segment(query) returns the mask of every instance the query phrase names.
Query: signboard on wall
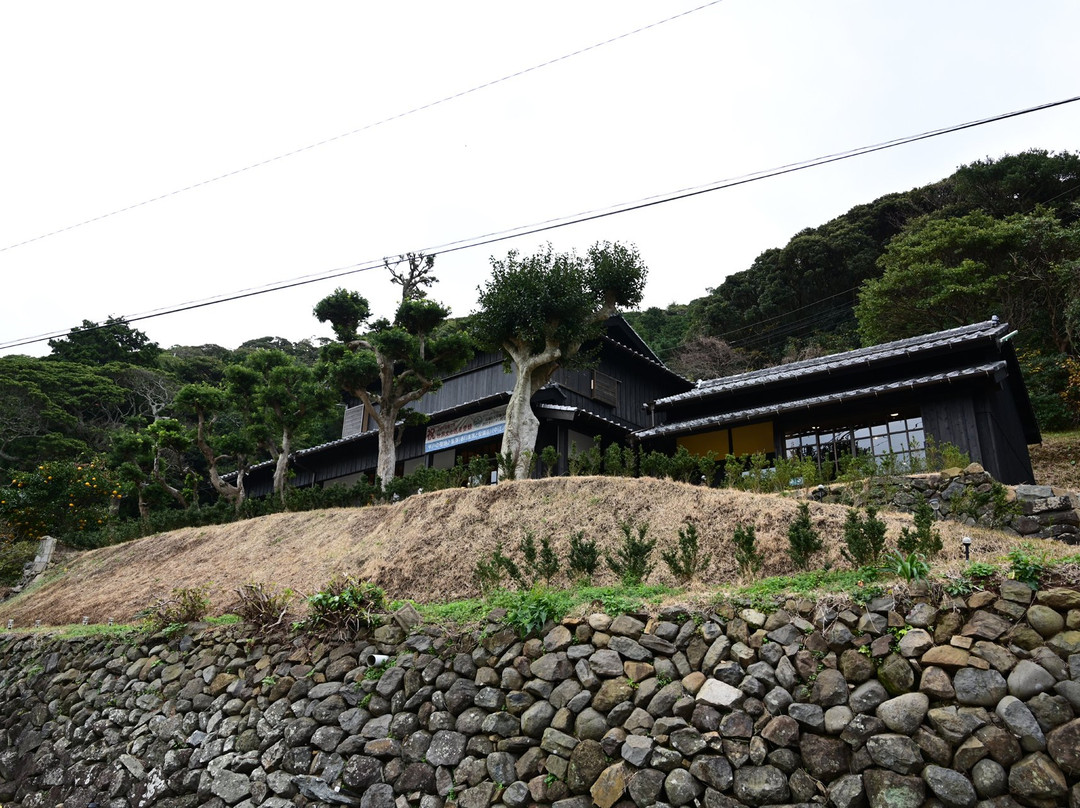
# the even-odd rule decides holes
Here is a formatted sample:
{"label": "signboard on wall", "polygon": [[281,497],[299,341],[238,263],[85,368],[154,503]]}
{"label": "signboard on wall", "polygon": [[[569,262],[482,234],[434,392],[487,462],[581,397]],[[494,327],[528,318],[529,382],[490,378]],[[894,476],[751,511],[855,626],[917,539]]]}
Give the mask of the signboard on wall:
{"label": "signboard on wall", "polygon": [[496,408],[453,420],[432,425],[427,428],[425,443],[425,452],[432,452],[503,434],[505,427],[505,408]]}

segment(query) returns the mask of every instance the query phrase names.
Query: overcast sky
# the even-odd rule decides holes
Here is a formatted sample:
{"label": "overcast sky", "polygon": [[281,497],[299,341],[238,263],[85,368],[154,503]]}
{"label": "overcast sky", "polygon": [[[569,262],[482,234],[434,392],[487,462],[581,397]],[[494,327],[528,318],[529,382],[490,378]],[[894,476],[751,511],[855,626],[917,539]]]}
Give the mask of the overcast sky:
{"label": "overcast sky", "polygon": [[[0,343],[6,344],[116,315],[128,317],[481,236],[1079,95],[1075,39],[1080,26],[1080,3],[913,0],[904,3],[755,0],[636,2],[631,0],[511,2],[47,2],[0,4]],[[817,226],[865,201],[944,178],[962,164],[1032,148],[1080,151],[1080,102],[852,160],[437,258],[435,296],[460,316],[472,311],[492,255],[533,251],[549,239],[558,250],[583,250],[599,239],[636,243],[650,270],[644,306],[689,302],[805,227]],[[314,303],[341,285],[367,295],[378,314],[390,315],[396,289],[380,269],[135,323],[162,347],[216,343],[230,348],[257,336],[330,337],[330,328],[311,317]],[[650,25],[645,30],[410,115],[412,110]],[[0,353],[48,353],[44,341]],[[206,182],[299,149],[300,153]]]}

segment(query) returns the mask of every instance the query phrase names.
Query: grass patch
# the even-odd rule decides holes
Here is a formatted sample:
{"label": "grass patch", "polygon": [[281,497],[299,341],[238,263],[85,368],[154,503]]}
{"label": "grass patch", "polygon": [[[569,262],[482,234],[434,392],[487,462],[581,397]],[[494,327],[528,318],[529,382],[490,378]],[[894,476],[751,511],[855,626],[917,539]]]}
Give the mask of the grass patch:
{"label": "grass patch", "polygon": [[242,618],[235,614],[224,614],[219,616],[204,618],[204,622],[210,625],[230,625],[240,623]]}
{"label": "grass patch", "polygon": [[481,622],[495,609],[507,609],[507,622],[526,633],[537,630],[547,619],[558,620],[571,612],[588,609],[598,609],[612,616],[630,612],[636,612],[661,603],[665,597],[682,591],[665,585],[643,585],[633,586],[581,586],[564,589],[539,587],[526,590],[497,590],[485,598],[476,598],[437,603],[418,603],[411,601],[396,601],[391,604],[392,611],[410,602],[425,622],[445,626],[464,627]]}
{"label": "grass patch", "polygon": [[880,588],[877,584],[883,575],[880,570],[870,567],[851,570],[814,570],[787,576],[776,576],[760,580],[746,586],[722,589],[715,595],[714,602],[734,602],[761,608],[774,609],[778,601],[790,597],[814,599],[824,593],[845,595],[857,600],[865,600],[880,594]]}

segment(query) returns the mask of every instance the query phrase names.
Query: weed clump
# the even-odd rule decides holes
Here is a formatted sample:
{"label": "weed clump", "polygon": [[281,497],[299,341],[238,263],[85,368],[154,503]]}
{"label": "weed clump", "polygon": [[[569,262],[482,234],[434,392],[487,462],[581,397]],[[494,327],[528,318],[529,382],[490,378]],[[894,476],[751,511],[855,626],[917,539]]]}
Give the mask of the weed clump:
{"label": "weed clump", "polygon": [[387,610],[387,603],[384,591],[375,584],[348,577],[332,579],[321,590],[307,597],[308,617],[297,628],[344,637],[354,635],[362,630],[379,625],[381,614]]}
{"label": "weed clump", "polygon": [[146,620],[153,631],[177,631],[190,623],[197,622],[207,615],[210,607],[209,591],[210,585],[206,584],[199,587],[179,587],[172,590],[168,598],[160,598],[146,611]]}
{"label": "weed clump", "polygon": [[237,599],[232,609],[243,621],[264,631],[271,631],[287,627],[291,624],[289,609],[296,594],[289,588],[281,589],[259,582],[250,582],[235,590]]}

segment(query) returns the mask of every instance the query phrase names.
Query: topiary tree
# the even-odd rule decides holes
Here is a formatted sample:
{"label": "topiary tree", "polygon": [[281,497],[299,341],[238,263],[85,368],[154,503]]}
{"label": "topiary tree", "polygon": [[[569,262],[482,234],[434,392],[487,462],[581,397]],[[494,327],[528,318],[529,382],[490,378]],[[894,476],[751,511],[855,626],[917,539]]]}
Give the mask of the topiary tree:
{"label": "topiary tree", "polygon": [[426,298],[425,287],[436,281],[432,273],[434,257],[420,254],[408,254],[392,265],[385,262],[393,281],[402,287],[402,297],[393,321],[381,319],[372,322],[365,333],[360,333],[371,314],[368,301],[357,293],[339,289],[316,305],[314,315],[322,322],[330,322],[339,342],[326,347],[319,365],[319,372],[335,386],[361,400],[378,427],[378,450],[377,473],[384,486],[394,476],[397,447],[401,439],[399,423],[407,406],[441,385],[441,378],[461,368],[473,354],[473,343],[467,334],[447,324],[449,309]]}
{"label": "topiary tree", "polygon": [[484,346],[504,352],[508,372],[512,364],[516,377],[506,416],[501,453],[512,455],[518,479],[528,475],[526,452],[534,452],[540,424],[531,407],[532,394],[546,383],[558,367],[574,359],[584,343],[600,335],[603,322],[621,307],[635,306],[641,300],[647,271],[635,247],[605,242],[592,245],[584,258],[574,253],[556,253],[550,245],[533,256],[523,257],[513,250],[503,259],[492,258],[492,278],[479,291],[481,308],[475,319],[476,333]]}

